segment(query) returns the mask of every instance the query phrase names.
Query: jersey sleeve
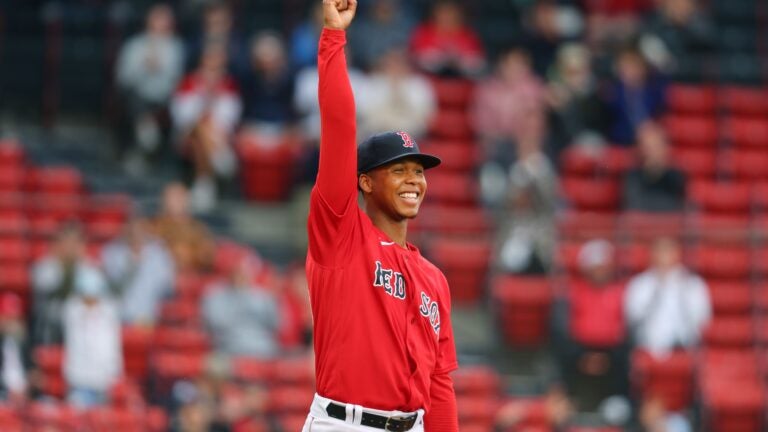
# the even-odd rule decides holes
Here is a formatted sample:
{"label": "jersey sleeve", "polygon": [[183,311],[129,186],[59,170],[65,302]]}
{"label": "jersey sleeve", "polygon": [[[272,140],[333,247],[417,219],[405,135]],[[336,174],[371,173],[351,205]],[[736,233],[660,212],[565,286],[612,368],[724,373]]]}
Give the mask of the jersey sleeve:
{"label": "jersey sleeve", "polygon": [[425,428],[425,432],[458,432],[458,424],[457,405],[453,383],[450,375],[446,373],[432,376],[430,391],[430,407],[424,418]]}
{"label": "jersey sleeve", "polygon": [[310,215],[308,224],[309,238],[309,251],[315,261],[324,266],[336,266],[340,261],[339,253],[344,250],[341,246],[353,227],[357,208],[357,157],[356,134],[356,109],[345,57],[346,33],[342,30],[323,29],[319,42],[318,59],[319,86],[318,90],[321,119],[320,160],[316,184],[310,197]]}
{"label": "jersey sleeve", "polygon": [[454,336],[451,319],[451,299],[448,284],[443,274],[441,274],[442,285],[441,292],[441,299],[439,303],[439,308],[441,321],[438,342],[438,351],[436,365],[433,374],[446,374],[458,368],[458,364],[455,346]]}

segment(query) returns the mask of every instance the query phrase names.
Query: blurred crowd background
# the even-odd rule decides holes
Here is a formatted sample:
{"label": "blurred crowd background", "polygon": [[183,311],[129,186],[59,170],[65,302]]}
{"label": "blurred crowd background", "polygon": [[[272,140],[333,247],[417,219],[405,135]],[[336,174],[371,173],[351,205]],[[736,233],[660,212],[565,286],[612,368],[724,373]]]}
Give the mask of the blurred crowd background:
{"label": "blurred crowd background", "polygon": [[[768,2],[753,0],[360,0],[359,16],[348,33],[347,52],[361,138],[382,130],[405,130],[444,164],[428,174],[429,193],[408,237],[445,272],[451,287],[460,369],[455,375],[461,431],[681,432],[696,431],[751,432],[766,431],[766,379],[768,375],[768,95]],[[316,174],[319,132],[316,55],[321,24],[320,0],[176,0],[171,2],[88,0],[0,0],[0,428],[4,431],[300,431],[314,391],[311,322],[303,264],[308,193]]]}

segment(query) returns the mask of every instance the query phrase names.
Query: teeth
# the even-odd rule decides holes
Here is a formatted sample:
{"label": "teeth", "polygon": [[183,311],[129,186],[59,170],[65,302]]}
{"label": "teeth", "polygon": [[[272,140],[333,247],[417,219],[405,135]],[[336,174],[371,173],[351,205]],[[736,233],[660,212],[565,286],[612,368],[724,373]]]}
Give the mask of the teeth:
{"label": "teeth", "polygon": [[408,192],[404,193],[401,193],[400,196],[404,198],[416,199],[418,196],[418,194],[414,192]]}

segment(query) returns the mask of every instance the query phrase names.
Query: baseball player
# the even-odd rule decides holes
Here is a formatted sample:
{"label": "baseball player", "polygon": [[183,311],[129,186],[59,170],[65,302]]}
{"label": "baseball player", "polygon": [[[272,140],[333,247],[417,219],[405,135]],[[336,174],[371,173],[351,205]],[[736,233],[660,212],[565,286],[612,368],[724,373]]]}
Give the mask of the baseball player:
{"label": "baseball player", "polygon": [[[417,143],[404,131],[377,134],[356,146],[355,104],[348,77],[344,49],[347,29],[355,14],[358,0],[323,0],[325,27],[319,42],[319,98],[322,122],[321,152],[317,180],[311,195],[308,226],[309,247],[306,265],[314,323],[314,341],[317,391],[304,427],[304,432],[341,431],[409,431],[458,432],[455,395],[449,373],[458,367],[450,318],[450,296],[445,276],[421,255],[418,249],[406,242],[408,220],[416,217],[427,188],[425,170],[440,164],[438,157],[420,153]],[[364,210],[358,207],[358,190],[363,194]]]}

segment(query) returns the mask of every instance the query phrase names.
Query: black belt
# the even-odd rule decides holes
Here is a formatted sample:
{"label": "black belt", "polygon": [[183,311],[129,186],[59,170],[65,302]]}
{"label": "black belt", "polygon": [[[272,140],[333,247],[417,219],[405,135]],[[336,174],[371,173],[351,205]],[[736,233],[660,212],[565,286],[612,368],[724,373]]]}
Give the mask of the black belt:
{"label": "black belt", "polygon": [[[370,413],[362,412],[361,425],[393,432],[405,432],[410,430],[415,424],[418,417],[418,413],[406,416],[399,416],[387,417]],[[330,402],[326,409],[327,414],[332,417],[346,422],[346,410],[345,406]]]}

